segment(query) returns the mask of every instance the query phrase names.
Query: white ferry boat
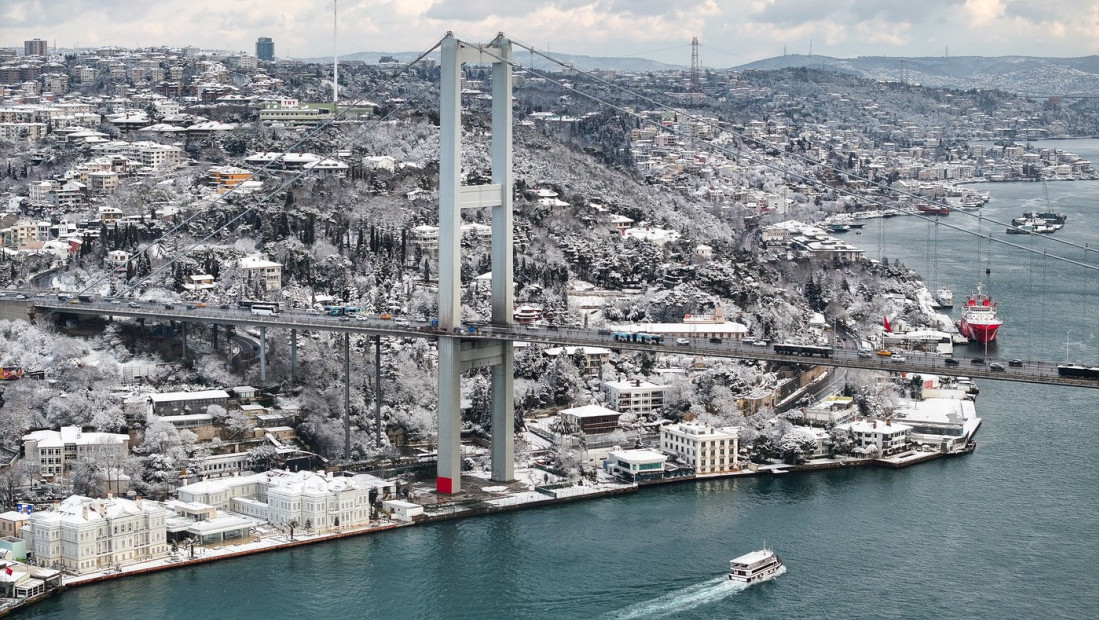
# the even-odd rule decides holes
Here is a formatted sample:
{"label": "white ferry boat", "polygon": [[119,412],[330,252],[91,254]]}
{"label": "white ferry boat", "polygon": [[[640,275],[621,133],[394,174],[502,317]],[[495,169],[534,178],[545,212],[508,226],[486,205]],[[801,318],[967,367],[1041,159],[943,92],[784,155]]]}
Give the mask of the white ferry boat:
{"label": "white ferry boat", "polygon": [[766,548],[761,550],[751,552],[732,560],[728,579],[748,584],[767,581],[785,573],[786,569],[778,555]]}

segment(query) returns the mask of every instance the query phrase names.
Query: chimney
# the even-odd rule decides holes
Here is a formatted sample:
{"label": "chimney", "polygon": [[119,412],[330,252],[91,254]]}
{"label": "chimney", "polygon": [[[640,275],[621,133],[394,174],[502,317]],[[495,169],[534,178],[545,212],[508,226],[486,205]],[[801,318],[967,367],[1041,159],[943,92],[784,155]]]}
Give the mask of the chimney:
{"label": "chimney", "polygon": [[878,424],[877,420],[874,420],[873,424],[873,428],[877,429]]}
{"label": "chimney", "polygon": [[891,426],[891,419],[886,419],[886,426]]}
{"label": "chimney", "polygon": [[143,500],[142,496],[139,495],[135,497],[135,501],[136,505],[139,510],[143,510]]}

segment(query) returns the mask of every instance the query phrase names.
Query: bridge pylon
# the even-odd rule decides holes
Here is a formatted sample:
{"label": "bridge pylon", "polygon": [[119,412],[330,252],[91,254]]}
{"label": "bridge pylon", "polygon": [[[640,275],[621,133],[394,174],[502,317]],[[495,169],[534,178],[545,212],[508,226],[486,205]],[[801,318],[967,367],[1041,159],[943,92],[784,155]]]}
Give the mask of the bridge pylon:
{"label": "bridge pylon", "polygon": [[[439,367],[437,492],[451,494],[461,491],[460,404],[460,375],[463,370],[492,367],[492,481],[510,481],[514,479],[514,445],[513,394],[514,362],[512,341],[465,340],[461,336],[461,209],[491,208],[492,222],[491,259],[491,321],[496,324],[513,323],[512,96],[511,43],[501,34],[486,46],[470,46],[448,33],[441,46],[439,260],[439,329],[446,331],[438,337]],[[461,170],[461,103],[462,67],[464,63],[492,64],[491,185],[463,186]]]}

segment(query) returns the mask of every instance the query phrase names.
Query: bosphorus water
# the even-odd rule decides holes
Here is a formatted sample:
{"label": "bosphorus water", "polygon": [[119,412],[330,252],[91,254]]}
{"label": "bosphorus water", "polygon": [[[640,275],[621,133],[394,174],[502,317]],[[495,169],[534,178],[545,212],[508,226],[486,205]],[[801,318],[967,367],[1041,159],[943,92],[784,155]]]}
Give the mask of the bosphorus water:
{"label": "bosphorus water", "polygon": [[[142,617],[187,619],[400,618],[1092,618],[1099,614],[1099,515],[1099,391],[982,381],[977,411],[985,419],[974,454],[899,470],[862,468],[772,477],[676,484],[624,496],[441,523],[168,572],[73,590],[21,613],[18,617],[92,620]],[[882,254],[920,271],[931,284],[952,288],[958,301],[980,280],[998,300],[1005,325],[992,355],[1099,363],[1099,279],[1088,271],[993,244],[991,249],[960,233],[934,230],[917,218],[894,218],[848,238],[876,255],[883,239]],[[1068,226],[1056,235],[1099,248],[1099,181],[1048,184],[1052,208],[1069,213]],[[790,570],[777,580],[743,589],[723,579],[730,558],[766,544],[779,552]],[[1041,183],[978,185],[993,194],[984,216],[1003,221],[1046,205]],[[1002,227],[979,224],[996,237],[1084,261],[1084,252],[1021,236],[1004,237]],[[1048,142],[1099,162],[1099,140]],[[950,223],[976,229],[979,222],[953,213]],[[927,265],[929,238],[933,240],[934,267]],[[1099,263],[1093,251],[1086,262]]]}

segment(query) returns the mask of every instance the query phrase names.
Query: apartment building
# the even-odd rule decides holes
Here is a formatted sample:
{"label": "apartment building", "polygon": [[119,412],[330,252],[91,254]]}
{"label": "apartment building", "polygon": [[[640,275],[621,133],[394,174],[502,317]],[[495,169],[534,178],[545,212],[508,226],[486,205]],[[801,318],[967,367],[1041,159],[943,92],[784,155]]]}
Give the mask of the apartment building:
{"label": "apartment building", "polygon": [[732,472],[737,469],[738,429],[734,427],[718,428],[696,423],[683,423],[664,426],[661,430],[660,447],[666,452],[676,455],[680,461],[691,466],[698,475]]}

